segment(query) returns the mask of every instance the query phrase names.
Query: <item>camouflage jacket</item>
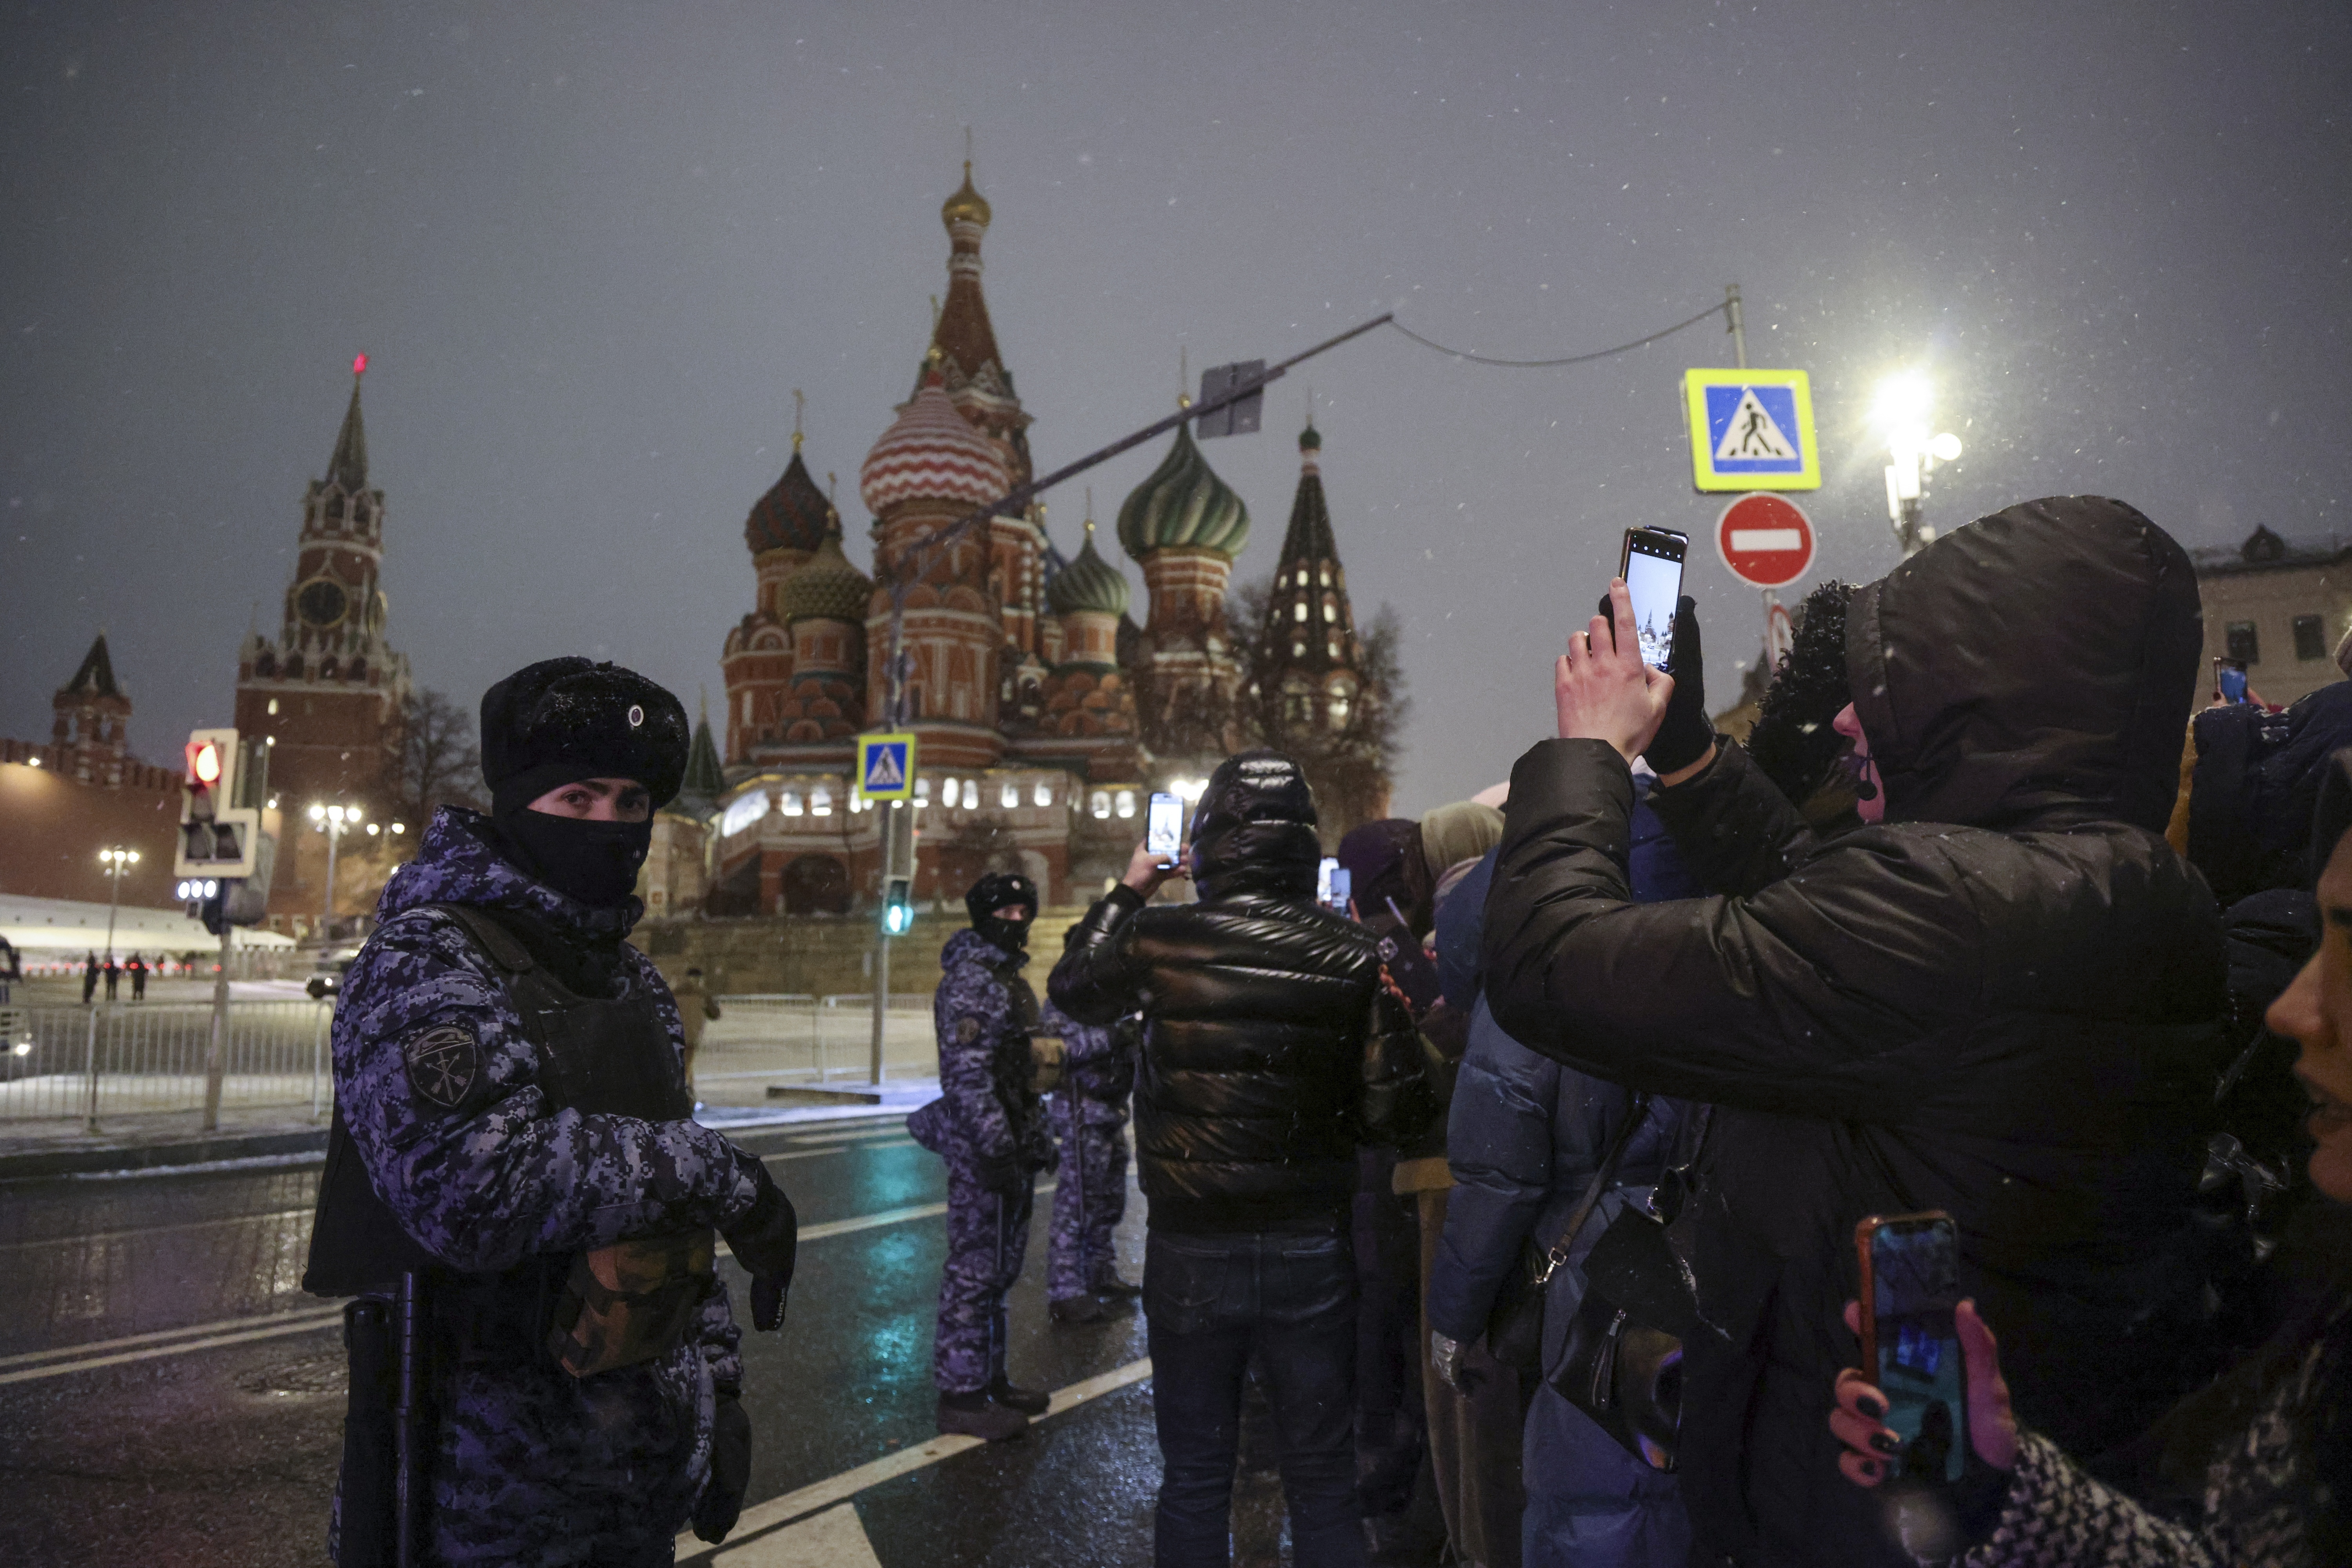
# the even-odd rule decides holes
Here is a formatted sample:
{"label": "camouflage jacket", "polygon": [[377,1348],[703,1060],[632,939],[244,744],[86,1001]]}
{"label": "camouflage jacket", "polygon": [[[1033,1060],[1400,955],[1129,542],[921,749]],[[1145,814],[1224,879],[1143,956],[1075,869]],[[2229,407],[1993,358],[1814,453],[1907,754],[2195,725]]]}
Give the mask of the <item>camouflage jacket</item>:
{"label": "camouflage jacket", "polygon": [[[726,1223],[753,1203],[752,1157],[692,1120],[665,1121],[551,1110],[539,1087],[539,1059],[496,970],[457,923],[422,906],[457,902],[524,915],[558,937],[610,954],[614,997],[649,991],[674,1047],[682,1049],[682,1028],[668,993],[651,962],[622,942],[642,908],[591,909],[528,877],[490,847],[480,814],[443,807],[425,833],[418,860],[394,873],[378,906],[378,927],[345,974],[332,1031],[337,1100],[373,1183],[404,1228],[426,1251],[460,1272],[498,1273],[536,1255],[597,1247],[629,1237]],[[699,1351],[718,1394],[740,1389],[739,1336],[722,1290],[713,1295],[683,1352]]]}
{"label": "camouflage jacket", "polygon": [[933,997],[941,1091],[952,1136],[972,1157],[988,1162],[1019,1161],[1035,1169],[1052,1163],[1052,1151],[1038,1097],[1030,1090],[1030,1037],[1041,1020],[1035,995],[1020,972],[1028,955],[1005,953],[969,929],[951,935],[940,953],[944,973]]}

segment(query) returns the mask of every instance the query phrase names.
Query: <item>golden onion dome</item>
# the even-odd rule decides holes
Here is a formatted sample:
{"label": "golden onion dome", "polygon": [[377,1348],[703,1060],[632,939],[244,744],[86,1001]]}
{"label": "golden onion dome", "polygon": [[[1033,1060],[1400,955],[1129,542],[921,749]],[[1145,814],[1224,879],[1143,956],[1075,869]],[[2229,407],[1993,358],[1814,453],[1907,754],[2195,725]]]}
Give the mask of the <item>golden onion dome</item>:
{"label": "golden onion dome", "polygon": [[992,211],[988,203],[977,191],[972,182],[971,163],[968,159],[964,164],[963,184],[942,205],[941,215],[943,224],[951,229],[958,222],[971,222],[985,229],[992,222]]}

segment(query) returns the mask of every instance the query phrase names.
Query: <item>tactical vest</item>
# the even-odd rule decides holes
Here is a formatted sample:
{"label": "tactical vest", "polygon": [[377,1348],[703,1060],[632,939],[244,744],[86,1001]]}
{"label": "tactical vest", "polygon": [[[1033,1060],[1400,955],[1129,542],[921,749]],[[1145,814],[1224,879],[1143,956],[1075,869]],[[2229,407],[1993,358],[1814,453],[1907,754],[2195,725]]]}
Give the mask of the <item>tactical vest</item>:
{"label": "tactical vest", "polygon": [[[403,1274],[422,1269],[433,1278],[435,1321],[445,1348],[462,1361],[514,1362],[546,1354],[576,1377],[650,1360],[677,1344],[716,1283],[710,1229],[627,1240],[588,1251],[531,1258],[501,1274],[469,1274],[443,1267],[411,1238],[376,1192],[337,1101],[302,1289],[327,1298],[387,1291]],[[464,904],[426,906],[458,925],[499,973],[506,994],[538,1057],[537,1084],[551,1110],[671,1121],[691,1116],[692,1103],[678,1058],[649,992],[621,999],[583,997],[561,984],[489,911]]]}

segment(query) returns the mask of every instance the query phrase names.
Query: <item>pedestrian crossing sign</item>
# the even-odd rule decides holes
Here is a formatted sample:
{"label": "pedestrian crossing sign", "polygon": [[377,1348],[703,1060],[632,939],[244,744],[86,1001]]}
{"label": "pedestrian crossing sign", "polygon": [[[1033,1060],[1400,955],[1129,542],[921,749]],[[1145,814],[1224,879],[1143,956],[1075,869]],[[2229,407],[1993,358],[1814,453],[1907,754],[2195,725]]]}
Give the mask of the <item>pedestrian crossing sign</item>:
{"label": "pedestrian crossing sign", "polygon": [[912,798],[912,782],[914,777],[916,737],[909,732],[864,734],[858,737],[857,771],[860,792],[866,800],[904,800]]}
{"label": "pedestrian crossing sign", "polygon": [[1807,372],[1742,369],[1689,369],[1685,379],[1696,487],[1701,491],[1743,491],[1820,489],[1820,463]]}

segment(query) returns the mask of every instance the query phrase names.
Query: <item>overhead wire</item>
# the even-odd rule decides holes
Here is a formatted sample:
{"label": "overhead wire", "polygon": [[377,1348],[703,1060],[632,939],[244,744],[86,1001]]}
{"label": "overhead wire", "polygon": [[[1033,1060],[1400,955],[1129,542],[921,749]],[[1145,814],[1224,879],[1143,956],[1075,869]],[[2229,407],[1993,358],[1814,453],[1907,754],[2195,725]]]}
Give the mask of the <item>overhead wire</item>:
{"label": "overhead wire", "polygon": [[1392,319],[1387,324],[1421,345],[1452,357],[1478,363],[1510,368],[1553,368],[1588,363],[1621,354],[1666,338],[1727,310],[1728,302],[1717,302],[1684,321],[1629,342],[1606,349],[1565,357],[1537,360],[1513,360],[1481,355],[1446,346],[1417,333]]}

